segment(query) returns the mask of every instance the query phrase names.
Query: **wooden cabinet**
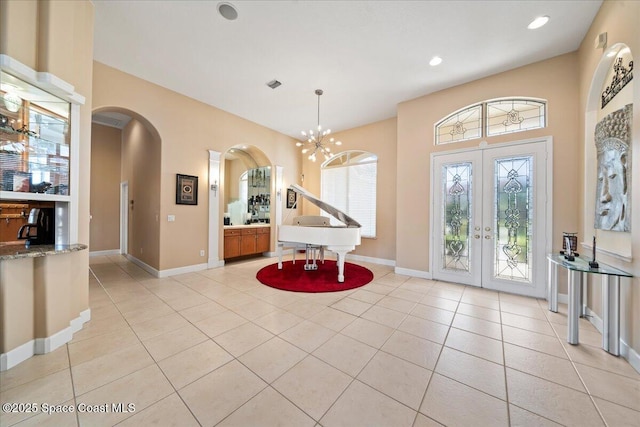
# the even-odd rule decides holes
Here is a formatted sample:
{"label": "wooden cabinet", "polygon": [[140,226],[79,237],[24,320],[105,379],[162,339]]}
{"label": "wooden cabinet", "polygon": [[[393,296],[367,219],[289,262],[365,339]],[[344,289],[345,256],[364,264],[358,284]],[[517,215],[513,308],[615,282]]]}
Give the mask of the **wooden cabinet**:
{"label": "wooden cabinet", "polygon": [[224,231],[224,259],[230,258],[237,257],[241,255],[241,229],[229,229]]}
{"label": "wooden cabinet", "polygon": [[224,259],[235,258],[235,257],[251,255],[269,251],[270,247],[270,227],[242,227],[244,228],[224,229]]}
{"label": "wooden cabinet", "polygon": [[256,238],[257,245],[257,252],[268,252],[270,249],[270,228],[257,228],[257,240]]}
{"label": "wooden cabinet", "polygon": [[246,228],[241,230],[242,231],[241,236],[241,255],[248,255],[257,253],[257,228]]}

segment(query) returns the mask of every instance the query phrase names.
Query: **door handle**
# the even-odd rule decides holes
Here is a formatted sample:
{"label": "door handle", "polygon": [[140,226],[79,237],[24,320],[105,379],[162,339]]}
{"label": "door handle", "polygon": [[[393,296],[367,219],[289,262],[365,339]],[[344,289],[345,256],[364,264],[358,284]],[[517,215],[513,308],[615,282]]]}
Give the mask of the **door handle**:
{"label": "door handle", "polygon": [[491,235],[485,235],[484,238],[487,239],[491,239],[492,238]]}
{"label": "door handle", "polygon": [[474,235],[475,240],[476,239],[479,239],[481,236],[478,234]]}
{"label": "door handle", "polygon": [[492,229],[489,227],[485,227],[485,231],[489,231]]}

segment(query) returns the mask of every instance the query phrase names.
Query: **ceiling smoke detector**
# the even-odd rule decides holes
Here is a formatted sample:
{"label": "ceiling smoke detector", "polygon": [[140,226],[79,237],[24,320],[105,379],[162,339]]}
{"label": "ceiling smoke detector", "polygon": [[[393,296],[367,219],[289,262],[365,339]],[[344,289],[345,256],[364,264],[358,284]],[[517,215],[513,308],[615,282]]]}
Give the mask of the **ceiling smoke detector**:
{"label": "ceiling smoke detector", "polygon": [[282,83],[275,79],[266,83],[267,86],[273,89],[275,89],[280,86],[281,86]]}
{"label": "ceiling smoke detector", "polygon": [[229,3],[223,2],[218,4],[217,9],[219,14],[223,17],[228,20],[236,20],[238,16],[237,10],[236,10],[234,6]]}

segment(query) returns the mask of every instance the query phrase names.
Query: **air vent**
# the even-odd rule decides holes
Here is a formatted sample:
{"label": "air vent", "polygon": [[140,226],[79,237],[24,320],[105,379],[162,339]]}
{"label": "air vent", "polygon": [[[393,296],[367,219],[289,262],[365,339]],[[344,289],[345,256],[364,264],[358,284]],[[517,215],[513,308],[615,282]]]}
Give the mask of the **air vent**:
{"label": "air vent", "polygon": [[99,113],[92,114],[92,123],[94,123],[115,128],[122,129],[126,126],[131,119],[132,118],[124,114],[113,112],[103,112]]}
{"label": "air vent", "polygon": [[280,86],[282,83],[277,80],[273,79],[275,80],[269,81],[271,82],[266,83],[270,88],[274,89]]}

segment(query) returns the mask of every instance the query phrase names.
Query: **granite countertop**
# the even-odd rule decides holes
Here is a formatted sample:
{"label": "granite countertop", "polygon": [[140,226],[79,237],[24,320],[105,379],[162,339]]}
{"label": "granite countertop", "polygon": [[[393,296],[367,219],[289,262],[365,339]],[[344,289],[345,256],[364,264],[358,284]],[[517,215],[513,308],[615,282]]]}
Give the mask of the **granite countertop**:
{"label": "granite countertop", "polygon": [[33,245],[26,249],[24,242],[8,242],[6,243],[0,243],[0,261],[25,258],[31,258],[75,252],[87,249],[89,246],[82,244],[60,245]]}
{"label": "granite countertop", "polygon": [[227,229],[233,229],[250,228],[265,227],[269,227],[272,225],[269,223],[251,223],[253,224],[241,225],[227,225],[222,228]]}

